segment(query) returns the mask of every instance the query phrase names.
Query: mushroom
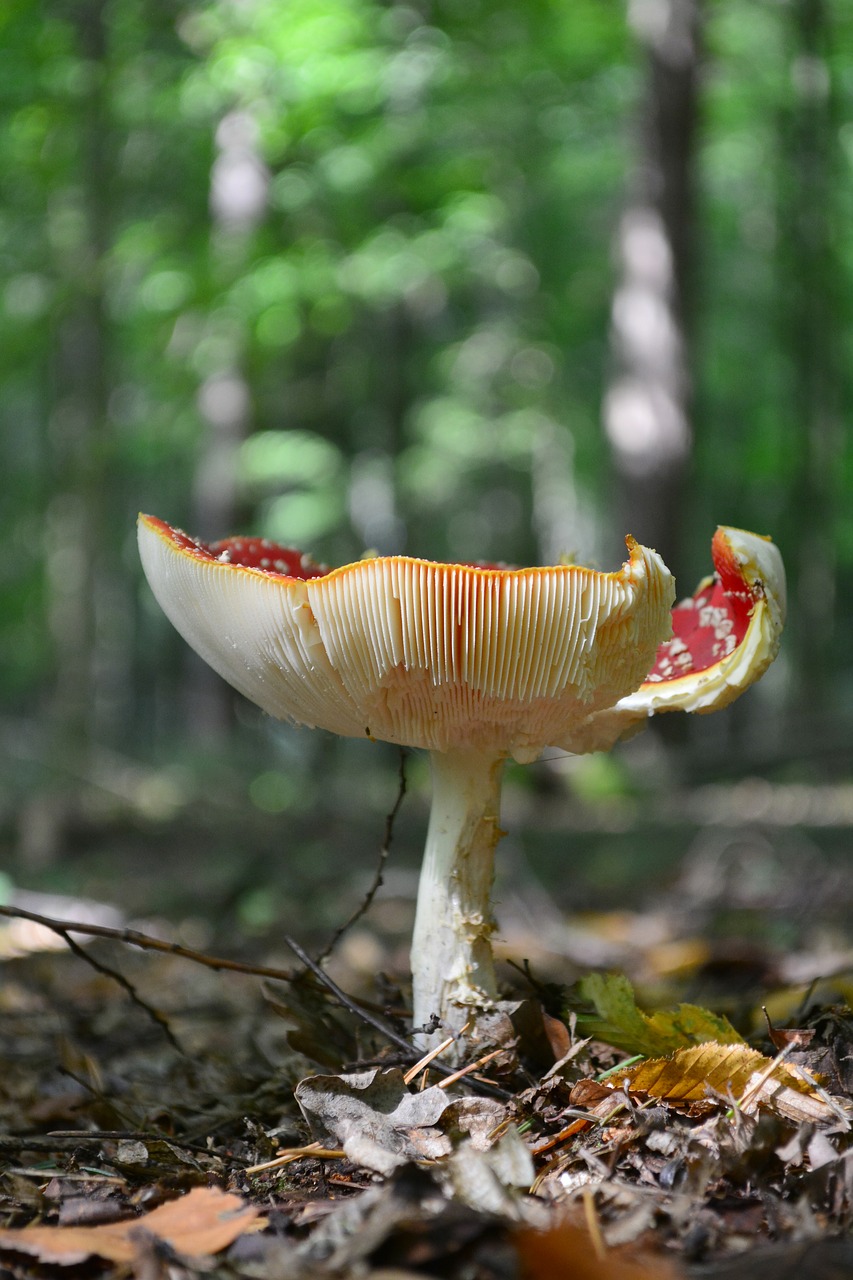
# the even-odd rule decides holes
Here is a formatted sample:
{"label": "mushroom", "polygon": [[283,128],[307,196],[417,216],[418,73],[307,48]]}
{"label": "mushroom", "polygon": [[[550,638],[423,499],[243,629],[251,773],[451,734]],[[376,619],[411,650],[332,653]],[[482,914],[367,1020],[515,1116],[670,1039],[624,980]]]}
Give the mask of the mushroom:
{"label": "mushroom", "polygon": [[673,611],[674,581],[658,554],[627,538],[628,561],[614,574],[570,565],[523,569],[438,563],[402,556],[368,558],[330,572],[299,553],[256,537],[201,543],[154,517],[142,515],[138,524],[142,565],[159,604],[186,641],[234,687],[273,716],[340,734],[426,748],[431,754],[433,794],[411,951],[414,1027],[424,1027],[437,1016],[444,1028],[459,1032],[474,1010],[488,1008],[496,998],[490,901],[504,759],[532,762],[547,745],[578,752],[606,749],[653,714],[678,707],[705,712],[727,703],[758,676],[776,653],[784,612],[784,576],[778,550],[768,541],[733,529],[719,529],[712,545],[717,576]]}

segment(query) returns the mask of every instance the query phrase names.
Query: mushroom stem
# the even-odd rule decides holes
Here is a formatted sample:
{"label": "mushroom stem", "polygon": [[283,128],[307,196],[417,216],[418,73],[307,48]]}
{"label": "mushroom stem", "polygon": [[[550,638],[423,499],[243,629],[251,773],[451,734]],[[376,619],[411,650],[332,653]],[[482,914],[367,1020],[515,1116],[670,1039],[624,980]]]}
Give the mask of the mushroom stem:
{"label": "mushroom stem", "polygon": [[463,1028],[473,1008],[486,1008],[495,1000],[497,992],[490,937],[495,928],[490,909],[495,847],[502,834],[498,820],[504,756],[461,747],[444,752],[431,751],[433,799],[419,887],[411,957],[414,1026],[424,1026],[434,1014],[442,1018],[443,1033],[421,1037],[420,1043],[425,1049],[449,1030],[456,1032]]}

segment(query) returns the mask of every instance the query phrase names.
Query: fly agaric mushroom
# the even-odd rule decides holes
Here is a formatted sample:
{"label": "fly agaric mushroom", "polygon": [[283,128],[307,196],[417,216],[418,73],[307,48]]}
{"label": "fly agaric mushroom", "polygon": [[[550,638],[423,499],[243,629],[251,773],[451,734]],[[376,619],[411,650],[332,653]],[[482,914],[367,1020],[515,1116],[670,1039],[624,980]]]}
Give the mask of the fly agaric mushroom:
{"label": "fly agaric mushroom", "polygon": [[143,568],[159,604],[186,641],[233,686],[273,716],[347,736],[375,738],[430,750],[434,790],[411,949],[414,1026],[424,1025],[436,1014],[447,1028],[458,1032],[474,1009],[488,1007],[496,997],[490,901],[503,760],[532,761],[548,745],[578,752],[605,749],[652,714],[678,707],[706,712],[728,702],[759,676],[775,654],[784,615],[784,576],[779,554],[769,541],[736,530],[719,529],[712,545],[717,576],[673,612],[674,581],[657,553],[627,539],[629,559],[617,573],[602,573],[573,565],[515,570],[437,563],[401,556],[371,558],[329,572],[301,554],[260,539],[236,538],[205,544],[150,516],[140,516],[139,539]]}

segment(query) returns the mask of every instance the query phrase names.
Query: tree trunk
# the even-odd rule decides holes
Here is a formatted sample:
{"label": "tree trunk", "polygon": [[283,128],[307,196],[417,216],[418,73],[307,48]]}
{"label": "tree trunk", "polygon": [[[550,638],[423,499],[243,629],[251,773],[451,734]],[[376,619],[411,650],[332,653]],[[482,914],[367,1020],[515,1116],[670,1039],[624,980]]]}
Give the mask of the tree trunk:
{"label": "tree trunk", "polygon": [[781,158],[779,187],[781,316],[786,326],[782,336],[792,373],[793,418],[790,431],[795,456],[786,522],[794,585],[791,636],[797,651],[798,688],[795,693],[798,710],[813,720],[816,713],[826,711],[831,675],[836,662],[836,528],[842,496],[840,486],[843,431],[840,406],[842,381],[837,318],[840,312],[837,283],[844,273],[837,253],[833,213],[839,121],[832,81],[832,33],[829,10],[823,0],[797,0],[790,9],[792,106],[780,130]]}
{"label": "tree trunk", "polygon": [[102,266],[109,243],[111,170],[105,96],[108,55],[102,0],[90,0],[76,10],[76,38],[80,58],[92,68],[88,92],[81,99],[77,121],[81,145],[61,198],[80,216],[76,227],[57,248],[57,275],[63,280],[67,300],[57,323],[47,404],[52,493],[46,511],[47,608],[54,649],[53,680],[46,704],[45,785],[20,812],[19,853],[31,865],[48,862],[57,854],[69,810],[75,804],[81,778],[93,773],[93,744],[109,713],[110,700],[103,679],[109,668],[110,611],[100,608],[108,581],[109,547],[107,511],[110,437],[108,417],[109,377]]}
{"label": "tree trunk", "polygon": [[699,0],[637,0],[631,6],[631,22],[647,56],[647,90],[641,118],[638,159],[617,241],[620,275],[612,307],[612,374],[604,405],[604,427],[611,446],[616,474],[615,504],[619,515],[618,525],[677,562],[681,511],[692,440],[689,338],[688,334],[689,284],[693,230],[692,156],[697,105],[697,80],[700,21]]}
{"label": "tree trunk", "polygon": [[[240,446],[251,426],[251,393],[236,349],[231,357],[223,354],[221,366],[210,373],[199,388],[198,405],[205,428],[198,456],[191,500],[192,534],[212,541],[241,531],[239,527],[238,456]],[[216,132],[217,154],[212,168],[210,195],[212,268],[223,284],[244,270],[250,251],[252,234],[267,209],[268,174],[257,151],[257,124],[247,111],[231,111],[222,118]],[[187,654],[186,698],[189,730],[202,741],[223,740],[231,730],[233,697],[229,688],[205,664]]]}

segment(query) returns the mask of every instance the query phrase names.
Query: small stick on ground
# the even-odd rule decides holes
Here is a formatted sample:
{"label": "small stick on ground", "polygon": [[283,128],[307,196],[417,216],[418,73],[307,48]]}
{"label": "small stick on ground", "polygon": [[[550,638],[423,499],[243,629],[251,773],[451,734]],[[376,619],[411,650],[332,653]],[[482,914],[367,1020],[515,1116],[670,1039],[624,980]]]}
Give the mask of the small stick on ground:
{"label": "small stick on ground", "polygon": [[464,1078],[470,1076],[471,1073],[477,1071],[500,1055],[505,1050],[498,1048],[488,1053],[474,1062],[460,1069],[455,1071],[439,1083],[438,1088],[443,1089]]}
{"label": "small stick on ground", "polygon": [[404,1050],[411,1058],[415,1052],[410,1042],[396,1032],[380,1018],[353,1001],[305,951],[294,939],[285,934],[281,938],[297,957],[334,996],[342,1005],[393,1043]]}
{"label": "small stick on ground", "polygon": [[[416,1077],[432,1063],[435,1059],[455,1042],[457,1035],[451,1035],[437,1045],[409,1069],[404,1076],[404,1083],[409,1086]],[[465,1025],[460,1034],[464,1034],[470,1026],[470,1022]]]}
{"label": "small stick on ground", "polygon": [[323,1147],[321,1142],[313,1142],[301,1147],[282,1149],[274,1159],[244,1168],[243,1172],[247,1175],[251,1175],[279,1168],[291,1163],[305,1159],[337,1160],[345,1158],[345,1152],[341,1149]]}
{"label": "small stick on ground", "polygon": [[[173,1147],[207,1156],[223,1157],[212,1147],[184,1140],[166,1132],[129,1129],[125,1130],[50,1130],[46,1136],[52,1140],[56,1140],[66,1145],[70,1142],[81,1144],[97,1144],[106,1141],[131,1140],[149,1143],[161,1142]],[[0,1137],[0,1145],[4,1141]]]}

